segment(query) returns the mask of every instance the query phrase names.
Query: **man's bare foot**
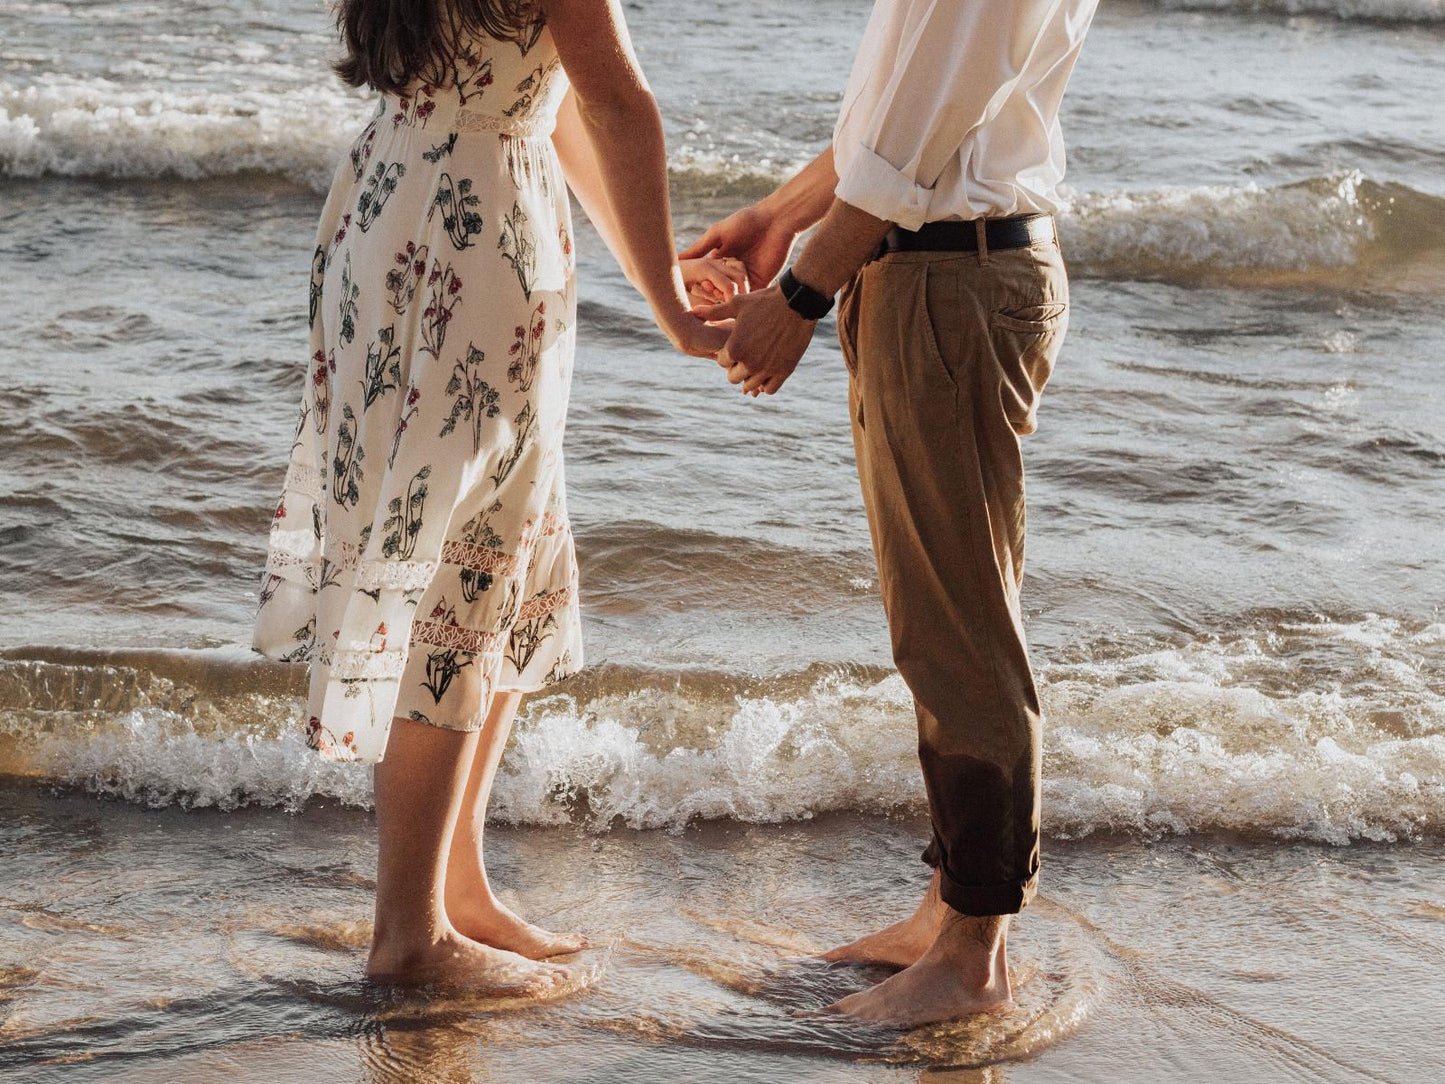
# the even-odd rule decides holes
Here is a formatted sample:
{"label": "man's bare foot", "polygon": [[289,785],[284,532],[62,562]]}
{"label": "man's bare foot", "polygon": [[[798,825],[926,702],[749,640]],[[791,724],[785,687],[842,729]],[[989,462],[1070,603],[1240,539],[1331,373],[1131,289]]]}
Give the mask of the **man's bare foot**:
{"label": "man's bare foot", "polygon": [[940,924],[949,910],[939,895],[939,873],[935,871],[923,899],[913,915],[886,928],[825,952],[819,957],[826,961],[882,965],[906,968],[918,962],[936,938]]}
{"label": "man's bare foot", "polygon": [[517,954],[479,943],[451,929],[431,940],[410,942],[391,940],[373,942],[366,969],[367,978],[374,982],[407,986],[434,985],[473,990],[502,996],[545,997],[563,987],[572,975],[568,969],[559,965],[536,962]]}
{"label": "man's bare foot", "polygon": [[888,1027],[908,1028],[955,1019],[972,1014],[1005,1011],[1012,1003],[1006,960],[1007,916],[969,917],[950,910],[942,923],[937,938],[917,962],[875,986],[829,1006],[829,1010]]}
{"label": "man's bare foot", "polygon": [[574,953],[590,947],[588,940],[579,933],[557,934],[525,921],[488,892],[485,896],[476,896],[464,903],[447,903],[447,917],[458,931],[472,940],[534,960]]}

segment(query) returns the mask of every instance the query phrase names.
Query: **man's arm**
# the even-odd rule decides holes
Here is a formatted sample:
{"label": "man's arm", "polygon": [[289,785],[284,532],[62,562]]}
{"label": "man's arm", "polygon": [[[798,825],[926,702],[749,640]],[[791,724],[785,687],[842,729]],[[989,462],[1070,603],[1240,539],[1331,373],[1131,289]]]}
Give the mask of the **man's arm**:
{"label": "man's arm", "polygon": [[807,243],[793,266],[793,271],[798,280],[829,296],[836,295],[855,275],[877,248],[892,224],[835,197],[831,202],[820,226]]}
{"label": "man's arm", "polygon": [[798,235],[818,222],[829,209],[838,180],[834,168],[831,144],[797,174],[764,199],[740,210],[712,227],[697,241],[681,253],[681,258],[700,258],[713,252],[742,259],[747,269],[750,283],[759,288],[770,284],[786,262]]}
{"label": "man's arm", "polygon": [[[736,297],[730,302],[704,311],[708,320],[735,319],[734,331],[718,360],[728,371],[729,382],[742,385],[744,394],[775,393],[791,375],[812,338],[816,324],[793,310],[777,285]],[[837,293],[858,271],[877,247],[891,224],[832,196],[822,222],[792,268],[799,281],[829,296]]]}

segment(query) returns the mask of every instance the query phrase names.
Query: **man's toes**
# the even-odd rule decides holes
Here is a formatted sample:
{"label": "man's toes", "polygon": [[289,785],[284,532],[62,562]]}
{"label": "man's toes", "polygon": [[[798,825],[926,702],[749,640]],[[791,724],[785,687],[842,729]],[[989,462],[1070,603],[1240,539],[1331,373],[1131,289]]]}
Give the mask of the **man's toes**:
{"label": "man's toes", "polygon": [[869,990],[847,996],[833,1003],[825,1008],[825,1012],[848,1016],[858,1019],[868,1020],[872,1018],[870,1011],[871,1004],[875,999],[869,996],[874,992]]}

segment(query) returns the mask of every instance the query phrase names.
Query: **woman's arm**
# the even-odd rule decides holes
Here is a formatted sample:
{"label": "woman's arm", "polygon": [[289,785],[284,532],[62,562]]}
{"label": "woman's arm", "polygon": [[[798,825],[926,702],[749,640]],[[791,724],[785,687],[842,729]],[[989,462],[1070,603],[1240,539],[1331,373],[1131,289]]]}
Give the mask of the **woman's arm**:
{"label": "woman's arm", "polygon": [[[607,197],[595,151],[583,125],[574,94],[569,91],[560,109],[552,140],[569,187],[612,255],[631,282],[633,276],[628,254],[621,242],[615,216]],[[698,303],[713,304],[730,299],[738,290],[747,288],[746,270],[739,260],[702,254],[695,258],[679,258],[679,264],[690,299]]]}
{"label": "woman's arm", "polygon": [[[638,65],[618,0],[544,0],[545,16],[572,89],[565,107],[576,115],[570,119],[559,118],[559,151],[569,183],[631,282],[649,303],[659,326],[682,352],[703,356],[713,356],[727,339],[725,330],[709,327],[691,314],[685,286],[674,251],[662,125],[656,102]],[[574,133],[579,128],[593,151],[590,164]]]}
{"label": "woman's arm", "polygon": [[620,241],[613,212],[607,197],[596,155],[578,109],[575,91],[569,90],[560,108],[552,141],[569,187],[610,252],[631,282],[632,276],[628,256]]}

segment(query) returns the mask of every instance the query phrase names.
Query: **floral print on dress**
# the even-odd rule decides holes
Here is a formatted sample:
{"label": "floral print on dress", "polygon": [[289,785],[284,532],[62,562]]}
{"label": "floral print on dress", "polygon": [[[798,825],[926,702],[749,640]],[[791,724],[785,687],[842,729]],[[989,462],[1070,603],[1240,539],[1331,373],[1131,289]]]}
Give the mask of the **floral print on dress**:
{"label": "floral print on dress", "polygon": [[512,266],[518,278],[524,297],[530,300],[536,272],[536,243],[527,231],[529,219],[519,203],[514,205],[510,214],[504,217],[503,227],[498,246],[504,257]]}
{"label": "floral print on dress", "polygon": [[394,260],[397,266],[388,271],[384,283],[389,294],[389,302],[398,316],[404,315],[423,278],[427,274],[429,247],[424,244],[419,247],[412,241],[408,241],[404,250],[397,253]]}
{"label": "floral print on dress", "polygon": [[440,210],[442,224],[456,249],[461,250],[471,246],[473,237],[481,232],[483,225],[483,218],[475,209],[481,198],[472,192],[472,180],[467,177],[455,182],[449,173],[443,172],[440,177],[428,219]]}
{"label": "floral print on dress", "polygon": [[[254,645],[269,656],[311,666],[305,739],[327,759],[381,760],[393,717],[464,730],[480,726],[492,692],[537,689],[576,672],[582,657],[574,546],[566,512],[562,446],[574,348],[575,268],[566,191],[546,131],[567,88],[549,36],[538,22],[511,42],[478,39],[458,51],[452,80],[387,96],[340,163],[319,224],[308,294],[310,334],[302,402],[261,586]],[[490,229],[497,245],[478,243]]]}

